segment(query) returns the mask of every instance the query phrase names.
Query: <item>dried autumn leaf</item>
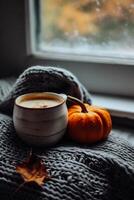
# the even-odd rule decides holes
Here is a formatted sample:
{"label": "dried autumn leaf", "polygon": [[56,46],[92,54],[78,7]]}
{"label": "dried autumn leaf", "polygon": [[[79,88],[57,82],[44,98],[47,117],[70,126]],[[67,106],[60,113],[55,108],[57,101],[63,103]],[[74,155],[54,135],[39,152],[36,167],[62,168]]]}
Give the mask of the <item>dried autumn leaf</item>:
{"label": "dried autumn leaf", "polygon": [[43,164],[41,159],[35,155],[34,155],[30,153],[30,156],[20,164],[16,167],[16,171],[21,175],[25,182],[25,183],[30,182],[34,182],[38,184],[40,187],[44,182],[45,180],[49,179],[49,178],[45,165]]}

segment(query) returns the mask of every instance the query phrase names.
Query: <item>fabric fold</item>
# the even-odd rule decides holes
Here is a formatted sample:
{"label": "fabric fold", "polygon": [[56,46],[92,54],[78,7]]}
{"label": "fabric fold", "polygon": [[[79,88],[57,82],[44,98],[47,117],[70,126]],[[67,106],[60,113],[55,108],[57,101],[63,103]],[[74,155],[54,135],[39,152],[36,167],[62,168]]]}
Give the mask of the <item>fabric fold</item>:
{"label": "fabric fold", "polygon": [[20,175],[16,171],[16,165],[27,157],[31,147],[22,142],[17,136],[14,127],[12,117],[12,112],[15,98],[22,94],[30,92],[49,91],[68,94],[76,97],[87,103],[91,103],[91,99],[90,95],[86,89],[71,72],[60,68],[46,67],[35,66],[27,69],[22,73],[14,84],[10,86],[6,81],[1,82],[0,89],[0,199],[5,200],[52,200],[130,200],[134,200],[134,147],[124,140],[121,136],[119,137],[114,130],[112,132],[106,140],[93,145],[78,145],[65,138],[55,146],[46,149],[44,148],[33,148],[33,153],[40,157],[47,168],[51,178],[49,181],[45,182],[43,186],[39,187],[34,184],[25,184],[19,191],[15,193],[16,189],[21,185],[23,181]]}
{"label": "fabric fold", "polygon": [[69,95],[71,95],[87,103],[91,103],[91,97],[88,91],[87,90],[77,78],[76,76],[66,69],[53,67],[45,66],[34,66],[25,70],[18,78],[14,84],[11,90],[4,98],[0,103],[0,110],[5,113],[12,113],[15,98],[19,96],[20,95],[31,92],[50,92],[63,93]]}

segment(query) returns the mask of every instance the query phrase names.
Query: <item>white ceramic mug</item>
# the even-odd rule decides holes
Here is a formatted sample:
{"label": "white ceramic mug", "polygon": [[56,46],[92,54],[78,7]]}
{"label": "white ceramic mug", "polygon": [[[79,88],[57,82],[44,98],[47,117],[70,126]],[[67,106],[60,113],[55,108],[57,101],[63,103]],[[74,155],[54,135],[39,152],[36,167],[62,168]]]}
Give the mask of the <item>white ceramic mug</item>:
{"label": "white ceramic mug", "polygon": [[[13,113],[13,118],[14,126],[19,137],[24,141],[29,144],[35,145],[38,146],[48,146],[53,145],[59,141],[61,139],[65,132],[67,127],[68,119],[68,113],[66,104],[67,96],[63,94],[59,94],[50,92],[41,92],[39,93],[30,93],[19,96],[15,101]],[[45,102],[43,105],[43,101]]]}

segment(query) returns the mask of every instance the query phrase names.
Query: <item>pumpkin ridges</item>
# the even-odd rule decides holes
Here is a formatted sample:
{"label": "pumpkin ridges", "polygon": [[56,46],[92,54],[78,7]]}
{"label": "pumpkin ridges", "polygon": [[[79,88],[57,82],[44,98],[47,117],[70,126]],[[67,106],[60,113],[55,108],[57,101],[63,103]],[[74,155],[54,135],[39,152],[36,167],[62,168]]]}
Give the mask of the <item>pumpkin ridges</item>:
{"label": "pumpkin ridges", "polygon": [[[103,135],[103,124],[101,119],[100,116],[94,113],[93,117],[91,112],[92,119],[91,117],[90,122],[88,118],[85,119],[88,127],[87,141],[95,142],[96,141],[96,137],[97,137],[99,141],[102,137]],[[89,118],[89,115],[88,116]]]}
{"label": "pumpkin ridges", "polygon": [[[96,106],[94,106],[87,104],[83,104],[85,107],[85,109],[81,109],[83,108],[83,106],[75,104],[76,105],[71,106],[68,111],[68,119],[69,117],[68,126],[68,132],[72,139],[73,139],[76,141],[83,143],[92,143],[106,138],[111,130],[112,126],[112,122],[111,117],[107,110],[104,109]],[[84,111],[88,110],[87,111],[87,112]]]}
{"label": "pumpkin ridges", "polygon": [[71,106],[68,110],[68,114],[69,116],[73,114],[74,114],[74,110],[76,114],[77,111],[77,113],[81,113],[81,107],[78,105],[75,105]]}
{"label": "pumpkin ridges", "polygon": [[97,109],[99,108],[95,106],[93,106],[89,109],[92,109],[90,110],[98,114],[101,118],[102,119],[104,128],[103,135],[102,139],[106,138],[110,132],[112,127],[112,122],[111,117],[107,110],[105,110],[101,108]]}
{"label": "pumpkin ridges", "polygon": [[[96,141],[96,137],[98,137],[98,139],[101,139],[103,135],[103,124],[101,119],[99,115],[95,113],[94,114],[93,116],[91,112],[89,113],[78,113],[76,118],[75,113],[71,115],[69,119],[68,126],[69,133],[72,139],[74,139],[78,141],[78,142],[85,143],[85,141],[89,142],[89,136],[91,142],[95,142]],[[81,127],[83,126],[83,128],[81,131]],[[83,129],[86,127],[86,130]],[[97,124],[96,126],[96,122],[97,120]]]}
{"label": "pumpkin ridges", "polygon": [[104,116],[102,117],[101,115],[102,121],[103,119],[103,123],[105,130],[104,128],[103,139],[107,137],[111,130],[112,126],[112,121],[110,116],[108,112],[104,111],[103,112],[99,114],[100,116],[100,114]]}
{"label": "pumpkin ridges", "polygon": [[77,124],[76,126],[75,115],[72,115],[70,119],[71,121],[71,123],[68,123],[68,125],[69,133],[72,139],[78,138],[76,140],[80,142],[81,141],[85,141],[85,134],[79,134],[80,128],[79,130],[79,125],[82,123],[83,119],[82,117],[77,120]]}
{"label": "pumpkin ridges", "polygon": [[111,130],[112,126],[112,122],[111,117],[107,110],[100,107],[94,106],[87,104],[85,104],[86,107],[89,112],[97,113],[100,117],[102,121],[103,125],[103,134],[101,139],[105,139],[107,137]]}

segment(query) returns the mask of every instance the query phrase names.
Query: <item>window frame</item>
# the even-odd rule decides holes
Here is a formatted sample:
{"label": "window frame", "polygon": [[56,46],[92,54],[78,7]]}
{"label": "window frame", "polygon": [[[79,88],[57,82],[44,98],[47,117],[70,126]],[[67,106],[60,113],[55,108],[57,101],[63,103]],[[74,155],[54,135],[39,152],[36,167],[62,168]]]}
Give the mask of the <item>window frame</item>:
{"label": "window frame", "polygon": [[[95,56],[84,56],[67,54],[60,54],[52,53],[45,51],[42,52],[37,49],[36,44],[37,41],[36,32],[40,30],[35,29],[37,28],[36,23],[38,23],[35,16],[36,16],[35,10],[36,10],[35,6],[35,2],[37,2],[37,0],[25,0],[26,10],[26,34],[27,42],[26,40],[27,54],[28,56],[32,56],[37,61],[41,61],[41,62],[58,66],[62,64],[62,66],[69,70],[73,72],[77,72],[76,74],[83,84],[90,90],[96,93],[102,93],[118,95],[129,96],[134,97],[134,88],[132,84],[128,85],[130,82],[131,84],[134,79],[134,69],[133,65],[134,63],[134,59],[125,59],[121,58],[119,59],[107,58],[109,57],[102,58],[98,58]],[[90,80],[88,85],[88,75],[92,73],[94,77],[90,76]],[[107,77],[106,79],[107,87],[106,87],[104,79],[106,76]],[[116,88],[116,84],[120,84],[120,88]],[[94,86],[93,80],[95,83],[99,82],[98,85]],[[73,68],[71,68],[71,65],[73,65]],[[119,79],[118,81],[118,77],[119,75]],[[81,68],[82,65],[82,70]],[[125,82],[126,84],[123,83]],[[114,87],[113,85],[114,82]]]}

